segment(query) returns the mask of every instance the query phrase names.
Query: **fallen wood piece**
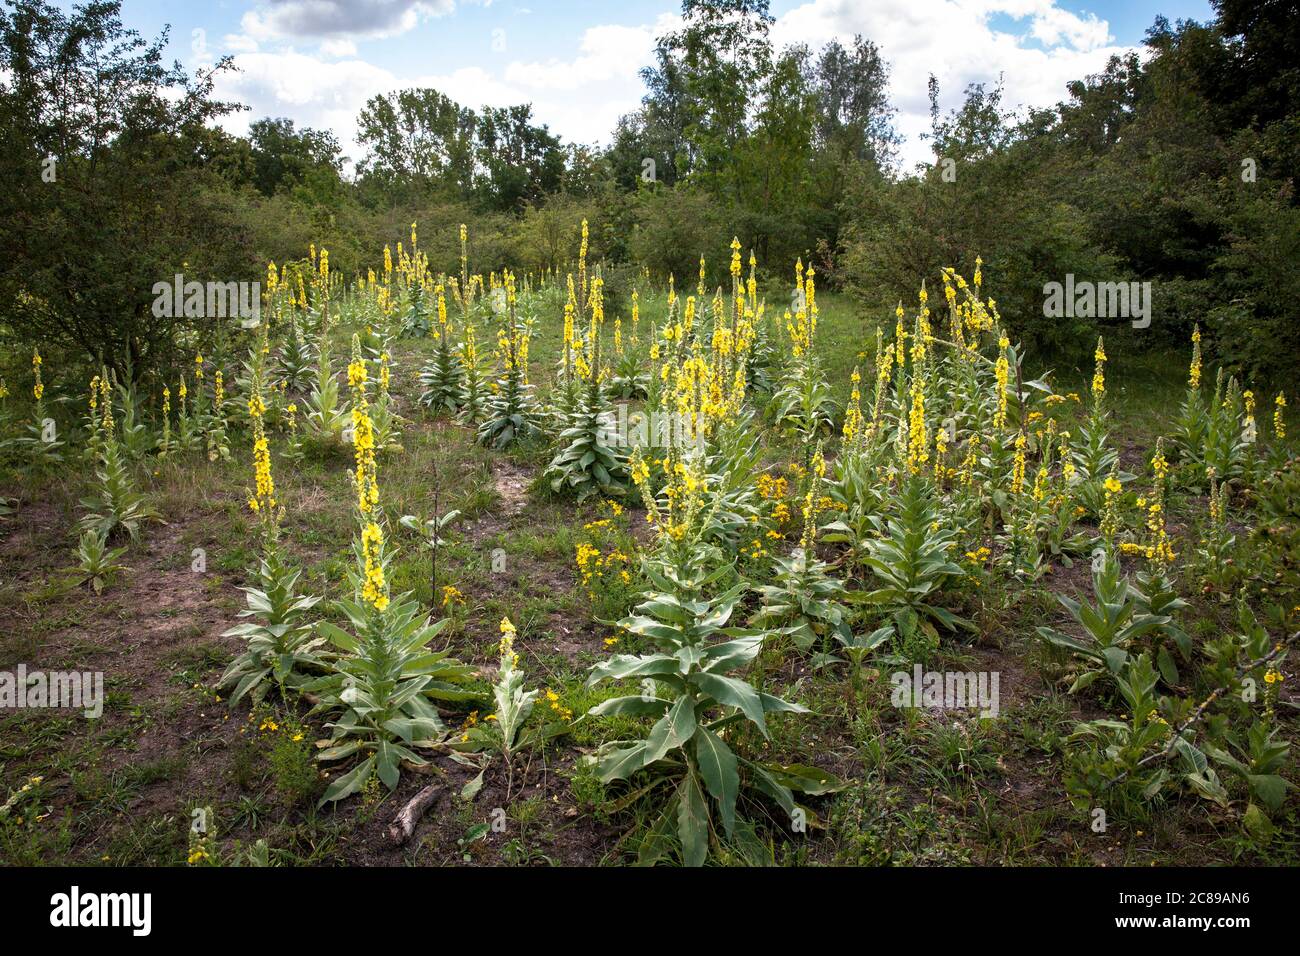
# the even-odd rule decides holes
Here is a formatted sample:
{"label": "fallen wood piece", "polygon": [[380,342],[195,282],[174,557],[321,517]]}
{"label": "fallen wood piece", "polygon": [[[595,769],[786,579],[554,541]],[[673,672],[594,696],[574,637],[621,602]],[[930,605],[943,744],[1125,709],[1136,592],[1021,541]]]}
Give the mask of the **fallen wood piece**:
{"label": "fallen wood piece", "polygon": [[413,834],[421,819],[431,805],[444,795],[445,791],[440,781],[425,785],[403,808],[396,816],[389,829],[389,836],[396,845],[400,846],[405,844]]}

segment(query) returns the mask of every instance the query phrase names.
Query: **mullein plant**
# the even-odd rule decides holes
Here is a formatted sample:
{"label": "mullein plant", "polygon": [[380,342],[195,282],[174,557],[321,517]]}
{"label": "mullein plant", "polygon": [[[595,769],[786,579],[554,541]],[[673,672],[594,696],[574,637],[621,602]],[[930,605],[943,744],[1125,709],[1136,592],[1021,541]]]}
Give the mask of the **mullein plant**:
{"label": "mullein plant", "polygon": [[[1074,486],[1077,481],[1077,469],[1069,453],[1069,434],[1059,435],[1055,418],[1042,419],[1042,412],[1035,410],[1029,413],[1026,420],[1032,431],[1018,433],[1013,468],[1012,494],[1006,498],[1008,504],[1010,545],[1007,550],[1013,573],[1027,580],[1036,580],[1048,571],[1048,558],[1059,557],[1068,564],[1071,560],[1062,553],[1067,547],[1076,552],[1086,551],[1089,540],[1083,533],[1067,538],[1077,515],[1073,501]],[[1027,450],[1032,448],[1037,454],[1036,468],[1027,461]]]}
{"label": "mullein plant", "polygon": [[1003,553],[1006,566],[1011,574],[1023,581],[1038,581],[1047,571],[1046,556],[1043,551],[1040,531],[1047,510],[1045,503],[1049,473],[1045,467],[1039,467],[1031,486],[1027,480],[1026,440],[1022,431],[1017,436],[1010,493],[1006,497],[1007,504],[1003,510],[1005,524],[1004,533],[998,540],[1004,545]]}
{"label": "mullein plant", "polygon": [[105,585],[118,574],[130,570],[124,565],[117,563],[127,550],[126,546],[115,548],[109,548],[103,535],[94,530],[83,530],[80,536],[77,554],[79,563],[76,570],[79,584],[90,584],[96,594],[101,593]]}
{"label": "mullein plant", "polygon": [[[963,571],[949,556],[956,548],[956,533],[945,514],[941,488],[948,475],[939,458],[946,454],[950,435],[934,421],[943,382],[938,379],[927,294],[923,288],[911,332],[907,331],[901,306],[896,312],[893,383],[895,461],[880,477],[897,486],[888,505],[891,513],[869,515],[868,521],[876,533],[862,541],[862,562],[878,587],[849,595],[850,599],[884,612],[893,624],[898,650],[909,659],[920,660],[936,650],[940,639],[936,624],[951,631],[972,626],[936,601],[941,591],[960,580]],[[999,376],[999,400],[1003,400]]]}
{"label": "mullein plant", "polygon": [[463,386],[461,400],[461,406],[458,418],[464,424],[477,427],[486,417],[489,392],[486,371],[478,349],[477,334],[474,323],[464,323],[457,357],[461,367]]}
{"label": "mullein plant", "polygon": [[[434,333],[433,325],[430,320],[430,311],[424,282],[419,280],[409,283],[407,290],[408,305],[402,317],[401,334],[405,336],[424,337]],[[416,223],[412,223],[412,252],[416,252],[417,238]]]}
{"label": "mullein plant", "polygon": [[593,668],[587,684],[637,679],[640,693],[603,700],[584,716],[650,717],[656,720],[645,739],[611,741],[592,758],[602,782],[631,781],[641,796],[657,794],[649,827],[638,850],[641,863],[653,863],[676,854],[685,865],[702,866],[714,849],[753,830],[743,827],[743,805],[761,794],[775,803],[792,822],[811,818],[811,812],[795,804],[794,792],[828,793],[842,786],[833,775],[812,767],[764,764],[743,748],[749,728],[767,739],[767,716],[773,713],[806,713],[806,708],[760,691],[733,673],[751,662],[760,652],[766,634],[727,626],[747,587],[743,581],[718,592],[733,572],[729,565],[719,565],[702,533],[708,522],[705,480],[698,457],[669,446],[663,508],[648,484],[650,466],[634,451],[631,469],[656,532],[656,548],[643,558],[643,572],[650,583],[644,601],[618,626],[655,646],[651,654],[618,654]]}
{"label": "mullein plant", "polygon": [[[979,350],[983,333],[1000,325],[995,303],[982,299],[982,259],[977,257],[972,284],[950,267],[941,272],[948,311],[948,333],[944,357],[940,364],[944,373],[949,417],[945,420],[952,423],[954,444],[958,432],[975,435],[988,431],[991,418],[985,385],[989,363]],[[999,404],[1005,403],[1006,395],[1000,395]],[[1009,360],[1004,378],[1009,376]]]}
{"label": "mullein plant", "polygon": [[1193,352],[1189,372],[1187,392],[1175,422],[1173,442],[1180,456],[1192,462],[1199,462],[1203,471],[1204,446],[1209,428],[1209,415],[1201,390],[1202,366],[1201,332],[1198,324],[1194,328],[1192,339]]}
{"label": "mullein plant", "polygon": [[[316,348],[316,376],[307,404],[306,420],[308,428],[315,437],[326,442],[335,443],[347,440],[349,411],[341,402],[339,385],[333,369],[329,330],[330,314],[327,285],[321,285],[319,270],[313,270],[313,287],[318,291],[317,300],[319,323]],[[306,293],[299,274],[299,302],[306,308]],[[328,278],[328,255],[323,253],[320,268]]]}
{"label": "mullein plant", "polygon": [[171,392],[170,387],[164,386],[162,394],[161,408],[162,428],[157,441],[156,452],[159,459],[164,460],[174,457],[178,450],[178,443],[172,432],[171,423]]}
{"label": "mullein plant", "polygon": [[314,370],[314,351],[303,334],[295,311],[290,308],[288,321],[289,327],[284,337],[284,341],[277,353],[275,373],[279,381],[291,392],[296,395],[303,394],[311,386]]}
{"label": "mullein plant", "polygon": [[846,600],[884,613],[893,629],[897,648],[904,657],[919,661],[938,648],[940,637],[936,624],[948,631],[973,630],[973,625],[938,602],[943,592],[961,580],[965,571],[950,558],[956,547],[956,533],[946,526],[930,476],[919,473],[903,477],[894,494],[897,511],[892,515],[873,515],[870,519],[879,536],[865,540],[862,561],[877,585],[869,590],[847,593]]}
{"label": "mullein plant", "polygon": [[1238,563],[1236,557],[1237,536],[1232,533],[1229,521],[1230,500],[1228,483],[1220,483],[1211,470],[1207,518],[1202,524],[1199,545],[1195,554],[1195,567],[1200,576],[1203,594],[1217,594],[1219,601],[1225,603],[1246,574]]}
{"label": "mullein plant", "polygon": [[1084,670],[1072,669],[1070,694],[1086,688],[1099,678],[1108,674],[1114,677],[1122,675],[1130,660],[1130,655],[1145,650],[1138,642],[1170,622],[1168,618],[1155,615],[1144,609],[1129,579],[1122,574],[1118,556],[1109,552],[1098,556],[1092,567],[1092,584],[1095,603],[1080,602],[1061,594],[1056,598],[1074,621],[1083,636],[1077,637],[1046,626],[1036,627],[1038,637],[1048,644],[1083,658],[1086,663]]}
{"label": "mullein plant", "polygon": [[576,329],[580,314],[574,277],[570,272],[567,277],[567,295],[563,309],[562,340],[561,350],[548,398],[546,411],[548,418],[556,431],[560,431],[567,427],[570,416],[577,406],[579,385],[577,370],[577,360],[584,347],[582,340]]}
{"label": "mullein plant", "polygon": [[745,369],[748,387],[753,393],[769,396],[774,389],[779,363],[770,322],[767,315],[765,302],[760,300],[757,293],[756,271],[757,263],[755,253],[751,250],[748,265],[749,269],[744,288],[746,313],[751,318],[752,332],[752,341],[749,346]]}
{"label": "mullein plant", "polygon": [[522,319],[518,316],[514,276],[507,272],[505,285],[506,309],[499,319],[496,355],[497,376],[488,399],[485,416],[478,429],[477,443],[496,449],[503,449],[539,434],[538,411],[528,377],[528,359],[532,319]]}
{"label": "mullein plant", "polygon": [[[431,287],[435,303],[435,313],[428,332],[435,338],[434,358],[421,370],[420,381],[424,388],[419,400],[438,414],[454,414],[464,409],[468,396],[470,370],[464,364],[464,337],[474,338],[471,328],[474,285],[469,274],[468,233],[467,225],[461,224],[459,230],[460,249],[459,276],[450,278],[452,296],[459,307],[461,329],[463,340],[460,349],[453,344],[453,323],[448,319],[446,282],[439,282]],[[479,401],[482,381],[480,376],[473,381],[475,402]],[[469,409],[468,416],[481,416],[481,405]]]}
{"label": "mullein plant", "polygon": [[880,481],[893,478],[897,473],[894,460],[897,415],[904,413],[897,403],[904,393],[895,381],[906,375],[903,340],[902,307],[898,307],[897,342],[886,345],[884,329],[877,328],[870,393],[864,397],[862,386],[863,378],[857,366],[850,374],[850,396],[841,430],[841,451],[836,464],[836,481],[831,492],[846,502],[854,502],[857,490],[866,491]]}
{"label": "mullein plant", "polygon": [[286,406],[283,422],[284,427],[288,434],[286,446],[281,452],[281,457],[287,461],[294,464],[300,463],[305,457],[304,441],[299,426],[299,405],[291,400]]}
{"label": "mullein plant", "polygon": [[791,641],[797,650],[805,654],[817,648],[816,664],[832,663],[835,659],[830,655],[834,640],[847,646],[853,643],[849,609],[842,603],[846,590],[843,583],[830,575],[828,565],[816,557],[818,526],[817,516],[827,465],[819,445],[808,470],[806,492],[800,497],[804,531],[790,558],[774,557],[774,584],[756,587],[762,605],[751,621],[757,626],[775,629],[775,633]]}
{"label": "mullein plant", "polygon": [[181,453],[193,451],[202,444],[201,426],[198,415],[192,412],[187,382],[183,371],[177,385],[178,408],[177,413],[177,429],[175,434],[176,452]]}
{"label": "mullein plant", "polygon": [[223,372],[220,368],[214,374],[211,412],[206,418],[204,429],[207,446],[208,461],[226,461],[230,459],[230,450],[228,432],[227,401],[225,393]]}
{"label": "mullein plant", "polygon": [[[815,295],[815,269],[810,265],[805,271],[801,260],[796,267],[796,289],[791,309],[786,312],[785,323],[790,342],[790,361],[779,389],[771,400],[772,417],[777,426],[791,428],[803,444],[806,467],[818,436],[829,433],[833,427],[835,404],[815,351],[818,311]],[[738,253],[739,244],[733,240],[733,252]]]}
{"label": "mullein plant", "polygon": [[601,353],[604,318],[602,278],[596,277],[591,280],[591,320],[585,347],[575,358],[579,395],[565,428],[558,437],[559,450],[550,463],[544,475],[554,492],[576,495],[579,501],[594,495],[618,498],[626,494],[628,487],[627,454],[611,441],[605,381],[609,373]]}
{"label": "mullein plant", "polygon": [[270,325],[264,322],[260,344],[252,350],[247,408],[252,440],[252,466],[254,486],[246,502],[259,527],[261,550],[259,565],[249,575],[257,580],[257,586],[243,587],[247,606],[238,615],[247,621],[228,630],[222,636],[243,639],[246,649],[231,663],[217,684],[218,689],[233,687],[229,700],[230,707],[249,694],[253,702],[259,704],[273,687],[284,701],[305,683],[311,673],[323,671],[326,665],[319,652],[326,640],[316,634],[309,614],[321,598],[299,593],[297,587],[301,572],[292,562],[280,543],[280,526],[285,512],[276,495],[264,404],[265,350],[259,346],[265,343]]}
{"label": "mullein plant", "polygon": [[87,438],[84,453],[87,460],[93,465],[99,461],[103,450],[103,414],[100,410],[100,401],[111,401],[111,393],[108,384],[101,374],[96,374],[90,380],[88,393],[86,423]]}
{"label": "mullein plant", "polygon": [[15,444],[23,447],[30,462],[40,470],[58,465],[63,459],[62,447],[66,444],[58,439],[55,421],[48,416],[43,377],[43,360],[38,350],[33,350],[32,360],[33,380],[33,418],[27,425],[27,434],[13,440]]}
{"label": "mullein plant", "polygon": [[624,341],[621,317],[615,319],[613,340],[614,356],[611,370],[610,393],[625,400],[643,399],[648,396],[649,378],[644,369],[643,360],[639,347],[639,292],[634,288],[631,294],[631,325],[629,342]]}
{"label": "mullein plant", "polygon": [[[515,762],[514,757],[521,748],[533,742],[533,735],[525,732],[525,727],[534,709],[541,691],[525,687],[525,677],[514,643],[517,632],[515,625],[506,616],[500,623],[501,638],[498,645],[499,663],[497,678],[492,688],[494,709],[490,720],[473,723],[462,736],[457,748],[499,752],[506,769],[506,800],[510,799],[513,789]],[[468,786],[471,794],[481,786],[483,773]]]}
{"label": "mullein plant", "polygon": [[1202,460],[1195,464],[1195,478],[1198,488],[1207,488],[1211,472],[1221,481],[1229,482],[1239,480],[1245,475],[1249,449],[1244,437],[1247,426],[1247,416],[1243,394],[1235,378],[1227,375],[1220,369],[1216,374],[1216,385],[1207,413],[1208,424]]}
{"label": "mullein plant", "polygon": [[114,389],[121,412],[121,417],[118,427],[119,440],[125,453],[134,461],[138,461],[156,449],[156,441],[151,435],[140,413],[140,401],[138,393],[133,385],[120,382],[116,382]]}
{"label": "mullein plant", "polygon": [[1133,591],[1139,607],[1146,612],[1161,618],[1162,623],[1157,632],[1153,658],[1161,676],[1169,686],[1179,684],[1179,670],[1170,649],[1171,644],[1185,660],[1191,658],[1192,640],[1177,623],[1177,615],[1189,606],[1179,595],[1169,571],[1176,558],[1166,526],[1167,512],[1166,497],[1169,484],[1169,465],[1164,453],[1164,440],[1161,436],[1157,441],[1152,461],[1152,489],[1149,495],[1137,498],[1137,506],[1144,516],[1145,526],[1139,542],[1121,544],[1121,552],[1138,555],[1145,559],[1146,567],[1135,575],[1136,581]]}
{"label": "mullein plant", "polygon": [[146,520],[159,519],[159,513],[150,505],[146,496],[138,491],[117,439],[107,368],[101,371],[98,384],[100,421],[97,440],[99,455],[95,476],[97,485],[94,495],[81,500],[88,513],[80,521],[82,530],[92,532],[108,543],[126,533],[133,541],[139,536],[141,526]]}
{"label": "mullein plant", "polygon": [[448,651],[430,651],[429,644],[442,632],[449,618],[433,623],[409,593],[390,597],[387,570],[392,554],[386,542],[373,427],[367,394],[369,374],[358,336],[354,335],[348,380],[351,391],[352,429],[355,462],[354,481],[358,531],[354,547],[353,599],[336,602],[350,624],[350,631],[324,621],[317,630],[341,653],[331,661],[331,673],[304,686],[305,691],[319,696],[313,713],[331,714],[329,740],[321,741],[318,759],[326,764],[361,757],[353,767],[330,782],[319,805],[337,801],[364,789],[375,776],[391,791],[399,782],[402,763],[423,767],[428,761],[420,752],[442,745],[447,732],[433,700],[465,700],[468,694],[460,686],[470,679],[473,670],[450,659]]}
{"label": "mullein plant", "polygon": [[1103,518],[1107,497],[1109,482],[1116,481],[1122,485],[1135,480],[1136,476],[1120,469],[1118,452],[1109,446],[1106,419],[1105,397],[1106,393],[1105,372],[1106,355],[1103,338],[1099,336],[1094,355],[1095,364],[1090,386],[1091,404],[1089,419],[1081,428],[1081,442],[1072,445],[1072,455],[1079,479],[1076,489],[1078,499],[1088,514],[1099,521]]}
{"label": "mullein plant", "polygon": [[848,549],[844,564],[850,571],[860,568],[865,551],[865,541],[877,535],[871,519],[883,509],[882,491],[885,462],[892,452],[887,436],[889,430],[886,418],[894,369],[894,343],[885,345],[883,330],[877,328],[870,415],[864,408],[860,374],[856,368],[850,378],[850,397],[841,434],[841,451],[835,463],[834,479],[830,487],[830,497],[841,505],[842,517],[825,525],[827,543],[846,545]]}
{"label": "mullein plant", "polygon": [[403,452],[401,428],[408,422],[395,410],[391,389],[392,364],[390,354],[387,348],[381,348],[377,361],[378,366],[376,399],[372,407],[372,418],[377,452],[381,454],[388,453],[399,454]]}
{"label": "mullein plant", "polygon": [[1202,361],[1201,333],[1198,325],[1192,335],[1193,352],[1189,368],[1188,391],[1175,424],[1174,445],[1178,452],[1182,477],[1195,487],[1206,488],[1211,471],[1221,481],[1233,481],[1244,474],[1249,444],[1247,438],[1253,424],[1253,393],[1249,411],[1235,378],[1226,378],[1222,369],[1216,372],[1214,389],[1207,402],[1201,393]]}
{"label": "mullein plant", "polygon": [[[419,401],[437,414],[454,414],[461,408],[464,398],[464,370],[453,341],[453,331],[448,316],[445,288],[440,282],[434,289],[433,294],[436,301],[436,319],[431,332],[435,343],[433,359],[420,372],[420,382],[424,389]],[[468,322],[465,313],[461,316]]]}

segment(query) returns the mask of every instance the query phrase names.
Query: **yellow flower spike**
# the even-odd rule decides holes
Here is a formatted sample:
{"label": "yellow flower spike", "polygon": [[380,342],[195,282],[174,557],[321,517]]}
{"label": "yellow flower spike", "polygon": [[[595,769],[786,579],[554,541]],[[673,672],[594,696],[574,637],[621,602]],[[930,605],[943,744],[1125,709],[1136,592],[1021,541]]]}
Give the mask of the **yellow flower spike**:
{"label": "yellow flower spike", "polygon": [[42,380],[42,359],[38,351],[34,350],[33,355],[32,362],[34,377],[33,393],[35,400],[39,403],[43,400],[44,386]]}
{"label": "yellow flower spike", "polygon": [[1015,451],[1011,484],[1011,494],[1020,494],[1023,489],[1025,480],[1027,440],[1024,432],[1020,431],[1017,436],[1015,443]]}
{"label": "yellow flower spike", "polygon": [[995,376],[997,384],[997,406],[993,424],[995,429],[1001,429],[1006,427],[1008,406],[1008,396],[1007,392],[1010,372],[1008,353],[1010,343],[1004,332],[999,339],[999,357],[995,366]]}
{"label": "yellow flower spike", "polygon": [[1103,338],[1099,336],[1096,349],[1094,354],[1095,364],[1094,374],[1091,385],[1091,390],[1094,400],[1095,406],[1099,408],[1101,400],[1105,392],[1104,366],[1107,358],[1104,348]]}
{"label": "yellow flower spike", "polygon": [[384,541],[382,531],[376,523],[372,521],[362,529],[361,537],[364,571],[362,598],[381,612],[387,608],[389,601],[382,563],[382,554]]}
{"label": "yellow flower spike", "polygon": [[1189,388],[1194,391],[1199,389],[1201,381],[1202,370],[1201,335],[1198,323],[1194,328],[1192,336],[1193,348],[1193,355],[1189,371]]}

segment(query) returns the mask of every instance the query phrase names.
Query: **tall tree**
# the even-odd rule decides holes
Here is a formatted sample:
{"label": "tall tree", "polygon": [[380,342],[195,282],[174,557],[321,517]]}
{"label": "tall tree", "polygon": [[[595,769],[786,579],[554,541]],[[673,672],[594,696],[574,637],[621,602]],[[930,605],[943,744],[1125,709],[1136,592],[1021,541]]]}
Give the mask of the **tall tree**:
{"label": "tall tree", "polygon": [[358,118],[358,142],[367,152],[357,167],[359,175],[377,181],[393,199],[439,190],[469,195],[474,185],[476,137],[478,120],[473,110],[461,106],[435,89],[408,89],[370,98]]}
{"label": "tall tree", "polygon": [[642,72],[650,91],[648,106],[658,113],[670,115],[681,110],[691,170],[726,187],[734,184],[734,153],[747,135],[752,106],[772,68],[772,49],[769,33],[772,21],[767,0],[683,0],[681,28],[658,38],[655,53],[657,64]]}
{"label": "tall tree", "polygon": [[267,117],[250,124],[249,138],[254,166],[254,185],[265,195],[270,196],[279,191],[303,185],[316,174],[339,176],[342,168],[341,147],[333,133],[306,128],[297,130],[292,119]]}
{"label": "tall tree", "polygon": [[477,124],[478,194],[486,206],[503,210],[521,211],[527,203],[537,201],[561,187],[565,168],[565,155],[559,140],[544,127],[531,124],[532,110],[530,104],[502,108],[485,108]]}
{"label": "tall tree", "polygon": [[[78,349],[126,374],[164,359],[184,318],[152,315],[153,285],[172,276],[210,230],[222,231],[222,209],[208,200],[216,176],[202,167],[214,140],[205,124],[234,108],[212,100],[212,71],[191,79],[178,63],[167,68],[162,59],[167,33],[149,41],[121,24],[119,2],[91,2],[67,12],[39,0],[8,0],[8,10],[0,15],[0,219],[0,301],[11,304],[10,325],[19,338],[49,340]],[[234,280],[243,261],[239,241],[228,241],[205,260],[204,267]]]}
{"label": "tall tree", "polygon": [[900,140],[892,125],[896,111],[888,102],[889,69],[877,45],[857,34],[848,50],[837,40],[830,41],[823,49],[817,60],[814,78],[817,100],[817,145],[839,159],[870,162],[882,167],[892,162]]}

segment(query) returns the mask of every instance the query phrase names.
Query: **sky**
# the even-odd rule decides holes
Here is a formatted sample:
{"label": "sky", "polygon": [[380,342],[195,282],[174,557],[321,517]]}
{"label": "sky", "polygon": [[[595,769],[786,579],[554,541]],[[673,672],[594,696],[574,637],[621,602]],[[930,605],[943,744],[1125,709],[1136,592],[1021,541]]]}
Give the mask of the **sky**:
{"label": "sky", "polygon": [[[169,56],[196,70],[230,54],[240,70],[219,80],[216,95],[251,107],[223,122],[234,133],[244,133],[251,121],[265,116],[290,117],[297,125],[332,129],[352,161],[362,157],[355,140],[355,118],[370,96],[410,87],[431,86],[470,108],[533,103],[535,118],[567,141],[607,145],[619,116],[637,108],[644,90],[637,71],[651,63],[655,36],[675,27],[680,7],[675,0],[252,0],[124,0],[122,15],[126,25],[151,38],[170,24]],[[904,142],[899,155],[905,170],[932,158],[921,135],[929,127],[927,81],[931,72],[939,79],[941,108],[958,107],[967,84],[1004,82],[1004,107],[1046,107],[1066,98],[1066,83],[1102,69],[1110,55],[1137,48],[1155,17],[1209,21],[1213,15],[1208,0],[771,0],[775,45],[803,42],[815,50],[834,37],[847,45],[857,33],[874,41],[891,67],[890,97]]]}

